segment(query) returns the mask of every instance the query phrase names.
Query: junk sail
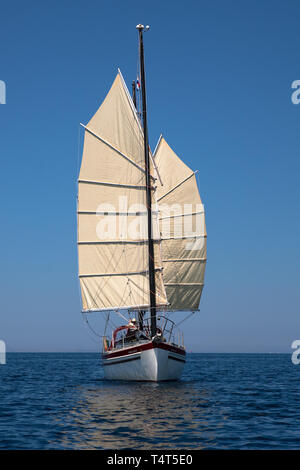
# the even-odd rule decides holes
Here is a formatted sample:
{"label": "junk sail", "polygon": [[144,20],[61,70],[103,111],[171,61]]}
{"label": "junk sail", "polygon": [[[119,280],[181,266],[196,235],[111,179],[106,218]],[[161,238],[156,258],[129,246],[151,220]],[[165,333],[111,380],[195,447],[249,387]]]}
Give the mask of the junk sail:
{"label": "junk sail", "polygon": [[[149,308],[149,283],[147,218],[143,132],[130,95],[119,71],[105,100],[85,128],[83,156],[78,183],[78,245],[79,273],[83,311],[90,311],[141,308]],[[168,305],[162,277],[162,267],[160,253],[160,242],[157,211],[152,211],[155,260],[156,302],[158,306]],[[155,179],[151,168],[153,190],[154,194]]]}
{"label": "junk sail", "polygon": [[[119,71],[106,98],[96,113],[85,127],[83,156],[78,183],[78,255],[82,308],[83,312],[123,309],[148,309],[150,299],[145,165],[144,156],[144,136],[138,116],[122,76]],[[152,236],[154,247],[156,294],[156,305],[161,310],[197,310],[203,287],[206,258],[206,233],[203,208],[197,186],[195,175],[174,153],[162,137],[153,158],[155,165],[151,164],[152,214]]]}
{"label": "junk sail", "polygon": [[170,148],[165,139],[161,137],[156,148],[154,157],[163,185],[158,184],[157,197],[159,208],[163,272],[164,283],[170,310],[198,310],[203,287],[206,261],[206,231],[204,211],[197,185],[195,174]]}

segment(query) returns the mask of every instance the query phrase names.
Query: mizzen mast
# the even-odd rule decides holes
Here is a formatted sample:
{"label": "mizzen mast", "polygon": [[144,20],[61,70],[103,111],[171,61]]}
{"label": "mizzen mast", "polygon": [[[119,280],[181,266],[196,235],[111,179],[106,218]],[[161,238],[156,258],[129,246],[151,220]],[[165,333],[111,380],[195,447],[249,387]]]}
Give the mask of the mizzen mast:
{"label": "mizzen mast", "polygon": [[[144,26],[140,24],[136,28],[138,29],[139,35],[140,70],[141,76],[142,106],[143,129],[144,133],[144,144],[145,164],[146,186],[147,215],[148,225],[148,247],[149,269],[149,279],[150,301],[151,332],[153,338],[156,334],[156,296],[155,273],[154,247],[152,235],[152,210],[151,179],[150,166],[149,145],[148,138],[147,115],[146,90],[145,77],[144,50],[143,38]],[[145,30],[149,29],[148,25]]]}

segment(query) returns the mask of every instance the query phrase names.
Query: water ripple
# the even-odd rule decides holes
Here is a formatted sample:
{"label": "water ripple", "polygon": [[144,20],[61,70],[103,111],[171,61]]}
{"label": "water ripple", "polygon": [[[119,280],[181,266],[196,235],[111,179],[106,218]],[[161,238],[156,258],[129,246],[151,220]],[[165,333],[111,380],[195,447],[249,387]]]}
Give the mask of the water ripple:
{"label": "water ripple", "polygon": [[0,366],[0,448],[5,449],[211,449],[270,449],[275,448],[300,449],[300,405],[298,400],[300,380],[300,367],[292,365],[289,355],[191,354],[188,358],[182,381],[175,383],[141,383],[109,382],[104,380],[98,354],[23,354],[8,354],[7,366]]}

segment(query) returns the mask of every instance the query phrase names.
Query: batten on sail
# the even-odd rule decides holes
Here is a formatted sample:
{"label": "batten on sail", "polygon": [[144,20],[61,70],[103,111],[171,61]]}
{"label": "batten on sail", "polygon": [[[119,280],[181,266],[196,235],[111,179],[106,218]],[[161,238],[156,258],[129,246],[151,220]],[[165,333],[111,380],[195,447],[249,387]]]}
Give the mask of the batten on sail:
{"label": "batten on sail", "polygon": [[[143,308],[149,307],[149,279],[147,227],[144,158],[144,143],[142,130],[127,89],[120,73],[118,73],[108,94],[100,107],[85,128],[83,156],[78,183],[78,244],[79,274],[83,311],[94,311],[110,309]],[[158,305],[167,305],[167,300],[161,272],[162,264],[160,253],[160,240],[157,214],[153,210],[153,233],[155,256],[156,300]],[[152,175],[153,202],[155,200],[155,180]]]}
{"label": "batten on sail", "polygon": [[161,176],[163,185],[158,184],[157,195],[159,203],[159,220],[160,224],[163,273],[163,278],[170,310],[194,310],[198,309],[204,282],[206,259],[206,232],[204,210],[199,193],[194,172],[186,165],[180,159],[168,145],[165,139],[161,137],[156,148],[154,155],[155,161]]}

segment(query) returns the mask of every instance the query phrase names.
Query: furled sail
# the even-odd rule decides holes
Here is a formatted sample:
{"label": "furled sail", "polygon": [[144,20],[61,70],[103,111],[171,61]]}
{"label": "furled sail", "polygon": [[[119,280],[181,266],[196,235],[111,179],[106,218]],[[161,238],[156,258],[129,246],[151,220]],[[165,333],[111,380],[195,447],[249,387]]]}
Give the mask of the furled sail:
{"label": "furled sail", "polygon": [[159,208],[160,229],[162,242],[161,246],[162,252],[163,277],[170,309],[175,310],[194,310],[198,309],[204,282],[206,259],[206,232],[204,210],[197,186],[195,174],[189,167],[185,165],[169,146],[165,140],[161,137],[158,143],[154,156],[162,184],[158,184],[157,197]]}
{"label": "furled sail", "polygon": [[[149,307],[149,292],[147,218],[143,132],[130,96],[120,72],[119,71],[106,98],[96,113],[85,127],[84,145],[82,161],[78,183],[78,247],[79,273],[83,311],[105,310]],[[157,305],[166,305],[167,301],[162,276],[162,263],[160,253],[160,239],[157,212],[153,211],[153,233],[155,258],[156,298]],[[155,180],[153,176],[153,193],[155,192]],[[155,198],[153,194],[153,205],[155,210]]]}

